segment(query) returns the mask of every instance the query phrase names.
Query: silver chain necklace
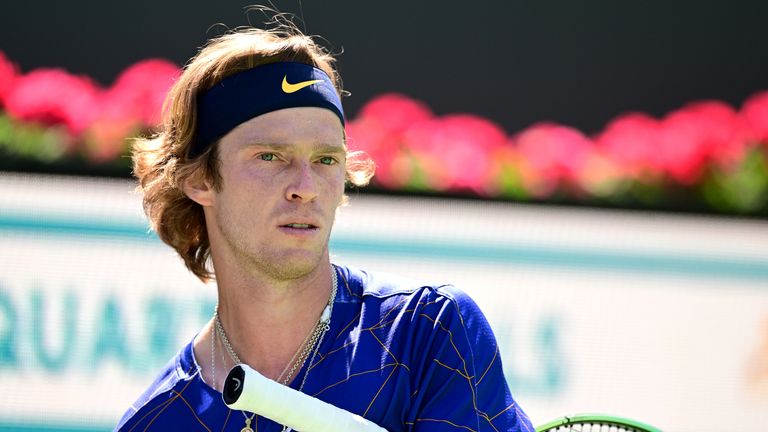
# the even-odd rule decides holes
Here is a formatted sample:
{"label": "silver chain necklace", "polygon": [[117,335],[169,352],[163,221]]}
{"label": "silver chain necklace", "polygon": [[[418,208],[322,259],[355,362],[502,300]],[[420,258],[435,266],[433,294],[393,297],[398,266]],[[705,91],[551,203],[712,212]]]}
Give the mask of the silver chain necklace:
{"label": "silver chain necklace", "polygon": [[[304,364],[311,353],[313,353],[310,366],[314,359],[325,335],[329,329],[333,306],[337,292],[338,284],[335,268],[331,265],[332,275],[332,289],[327,303],[317,322],[297,350],[285,368],[277,378],[276,381],[284,385],[288,385],[297,369]],[[211,331],[211,361],[213,388],[216,389],[215,368],[215,340],[217,335],[231,359],[237,364],[241,364],[242,362],[230,343],[219,317],[217,304],[214,314],[214,326]],[[241,432],[254,432],[251,425],[256,415],[254,412],[250,418],[243,412],[245,419],[245,425]],[[302,390],[306,382],[309,371],[308,369],[298,390]],[[291,428],[284,426],[281,432],[292,432]],[[222,364],[224,367],[224,357],[222,352]],[[289,368],[288,374],[284,375]]]}

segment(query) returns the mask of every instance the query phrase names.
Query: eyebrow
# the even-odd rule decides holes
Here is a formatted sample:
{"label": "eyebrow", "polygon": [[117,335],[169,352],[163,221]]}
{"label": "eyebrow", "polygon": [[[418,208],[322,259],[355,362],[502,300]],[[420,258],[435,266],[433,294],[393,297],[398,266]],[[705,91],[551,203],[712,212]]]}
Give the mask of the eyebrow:
{"label": "eyebrow", "polygon": [[[325,153],[347,153],[346,145],[341,146],[324,143],[320,143],[313,146],[312,149],[314,152]],[[285,150],[290,144],[265,143],[261,142],[255,142],[249,144],[244,147],[244,149],[261,148],[271,149],[276,151],[281,150]]]}

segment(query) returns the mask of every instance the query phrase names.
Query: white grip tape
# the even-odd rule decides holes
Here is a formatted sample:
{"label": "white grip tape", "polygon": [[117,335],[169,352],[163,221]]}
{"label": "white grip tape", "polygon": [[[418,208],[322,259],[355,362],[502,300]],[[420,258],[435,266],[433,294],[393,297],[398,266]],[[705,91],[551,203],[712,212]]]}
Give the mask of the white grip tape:
{"label": "white grip tape", "polygon": [[298,431],[305,432],[387,432],[386,430],[360,416],[278,383],[265,377],[245,364],[239,364],[245,373],[242,392],[239,398],[228,406],[233,409],[252,412]]}

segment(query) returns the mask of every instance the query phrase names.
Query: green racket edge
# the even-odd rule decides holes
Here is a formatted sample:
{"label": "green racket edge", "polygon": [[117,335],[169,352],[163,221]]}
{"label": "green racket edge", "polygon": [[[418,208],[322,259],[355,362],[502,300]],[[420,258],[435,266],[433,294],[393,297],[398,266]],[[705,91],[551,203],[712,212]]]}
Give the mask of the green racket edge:
{"label": "green racket edge", "polygon": [[534,430],[537,432],[544,432],[556,429],[555,428],[571,424],[600,423],[600,424],[622,426],[634,428],[641,432],[662,432],[660,429],[638,421],[630,419],[614,416],[602,414],[578,414],[578,415],[562,417],[539,426]]}

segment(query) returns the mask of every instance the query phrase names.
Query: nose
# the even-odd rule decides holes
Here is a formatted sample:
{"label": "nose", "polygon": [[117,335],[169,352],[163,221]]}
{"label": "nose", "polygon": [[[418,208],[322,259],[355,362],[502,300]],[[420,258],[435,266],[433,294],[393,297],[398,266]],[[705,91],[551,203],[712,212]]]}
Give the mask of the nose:
{"label": "nose", "polygon": [[286,190],[286,200],[293,201],[302,203],[314,201],[318,195],[318,191],[316,179],[310,162],[299,162],[293,169],[294,173],[293,177]]}

